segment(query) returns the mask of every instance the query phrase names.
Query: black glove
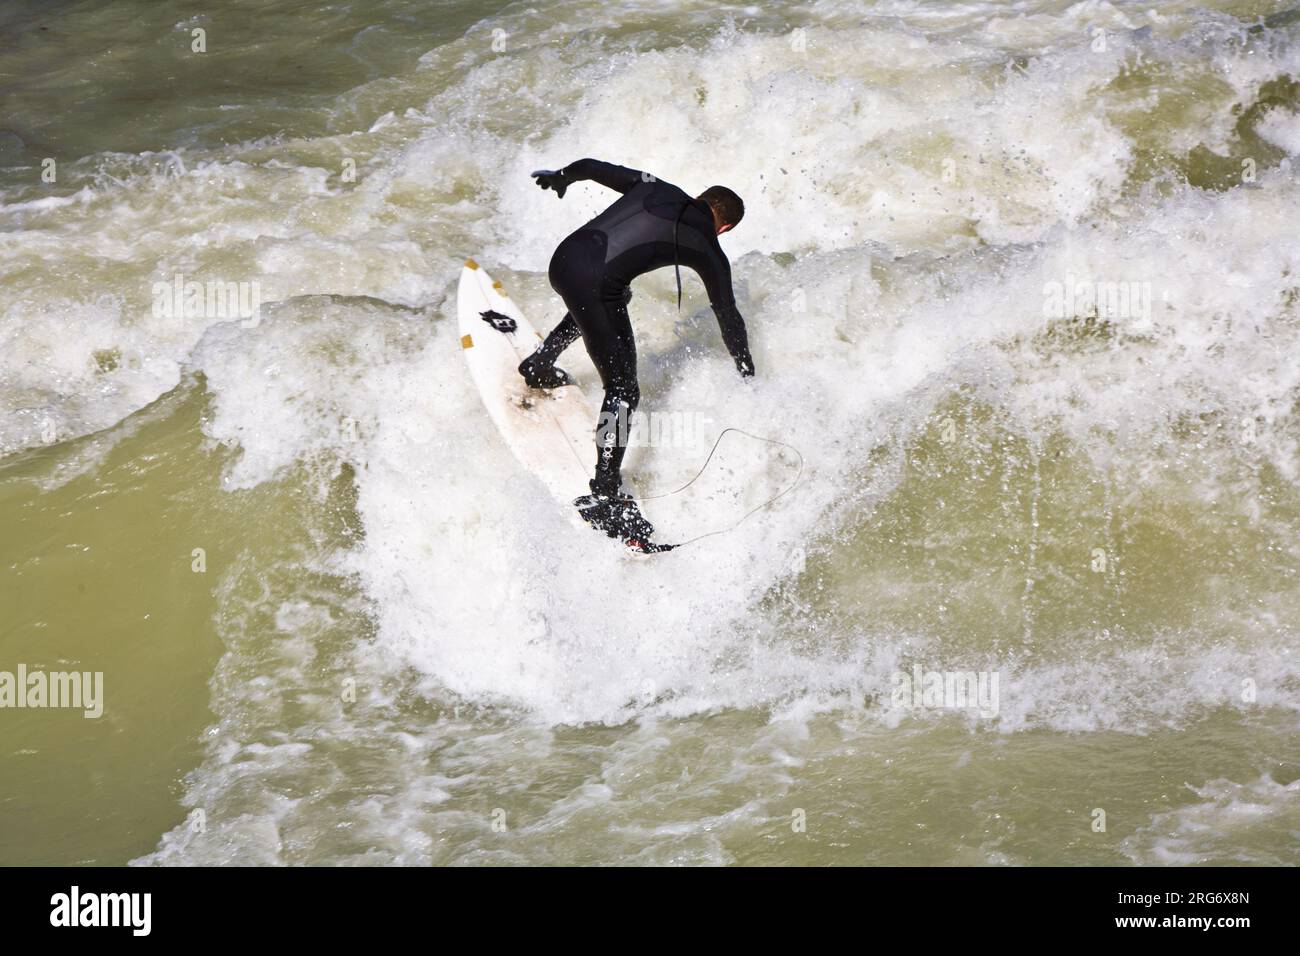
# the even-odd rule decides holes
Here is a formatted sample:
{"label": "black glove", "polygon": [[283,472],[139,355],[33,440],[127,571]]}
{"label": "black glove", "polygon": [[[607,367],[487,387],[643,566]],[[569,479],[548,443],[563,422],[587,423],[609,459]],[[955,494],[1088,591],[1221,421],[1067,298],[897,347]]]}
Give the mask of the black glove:
{"label": "black glove", "polygon": [[568,184],[562,171],[546,170],[538,170],[531,173],[542,190],[553,189],[559,198],[563,198],[567,188]]}
{"label": "black glove", "polygon": [[746,351],[739,355],[734,357],[736,367],[741,376],[745,378],[754,377],[755,373],[753,360],[747,349]]}

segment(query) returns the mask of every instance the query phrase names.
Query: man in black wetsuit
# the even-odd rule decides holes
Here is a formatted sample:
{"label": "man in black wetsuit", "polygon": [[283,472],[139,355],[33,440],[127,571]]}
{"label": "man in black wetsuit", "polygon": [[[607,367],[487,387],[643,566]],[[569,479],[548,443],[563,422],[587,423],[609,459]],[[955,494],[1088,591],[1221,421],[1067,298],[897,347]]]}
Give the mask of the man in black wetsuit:
{"label": "man in black wetsuit", "polygon": [[630,416],[639,403],[635,343],[626,304],[631,298],[630,281],[648,271],[671,265],[677,270],[678,307],[681,301],[680,264],[694,270],[704,282],[726,346],[743,377],[755,374],[744,323],[735,306],[729,263],[717,239],[741,220],[744,210],[740,198],[726,187],[712,186],[694,200],[676,186],[639,171],[591,159],[581,159],[558,171],[541,170],[532,174],[542,189],[553,189],[561,199],[570,184],[589,179],[622,194],[610,207],[560,242],[549,265],[549,281],[569,309],[563,320],[519,369],[529,387],[552,388],[570,384],[568,376],[554,365],[558,357],[580,334],[605,389],[597,437],[597,462],[590,494],[575,501],[585,520],[609,534],[644,539],[653,531],[630,498],[620,496],[621,470]]}

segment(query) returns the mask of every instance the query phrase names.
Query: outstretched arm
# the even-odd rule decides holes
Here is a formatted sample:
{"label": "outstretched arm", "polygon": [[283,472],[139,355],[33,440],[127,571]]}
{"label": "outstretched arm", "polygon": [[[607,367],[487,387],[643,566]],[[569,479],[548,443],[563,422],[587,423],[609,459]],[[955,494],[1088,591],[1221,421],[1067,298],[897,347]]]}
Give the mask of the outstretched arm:
{"label": "outstretched arm", "polygon": [[753,360],[748,348],[747,334],[743,318],[733,304],[726,307],[713,306],[724,342],[735,363],[737,369],[742,377],[752,377],[755,373]]}
{"label": "outstretched arm", "polygon": [[716,243],[705,267],[700,272],[718,322],[723,340],[736,365],[738,371],[744,377],[754,376],[754,363],[749,351],[745,322],[735,306],[729,262]]}
{"label": "outstretched arm", "polygon": [[625,193],[643,179],[640,171],[589,158],[584,158],[572,163],[561,171],[568,183],[589,180],[621,193]]}
{"label": "outstretched arm", "polygon": [[562,198],[568,186],[575,182],[589,180],[624,194],[643,179],[643,174],[639,171],[589,158],[584,158],[570,164],[559,171],[539,170],[532,173],[541,189],[554,189],[558,196]]}

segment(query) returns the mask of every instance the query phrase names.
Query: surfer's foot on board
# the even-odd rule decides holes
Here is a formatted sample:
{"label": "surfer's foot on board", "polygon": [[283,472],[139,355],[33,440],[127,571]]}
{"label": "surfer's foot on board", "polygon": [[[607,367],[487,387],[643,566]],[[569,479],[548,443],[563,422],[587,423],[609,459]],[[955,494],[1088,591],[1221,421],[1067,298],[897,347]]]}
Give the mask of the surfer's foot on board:
{"label": "surfer's foot on board", "polygon": [[610,537],[619,537],[630,544],[648,545],[648,540],[654,531],[653,527],[641,513],[634,500],[630,497],[589,494],[576,499],[574,503],[581,517],[595,528],[606,533]]}
{"label": "surfer's foot on board", "polygon": [[572,380],[562,369],[535,361],[535,356],[530,356],[519,365],[518,370],[529,387],[548,390],[574,384]]}

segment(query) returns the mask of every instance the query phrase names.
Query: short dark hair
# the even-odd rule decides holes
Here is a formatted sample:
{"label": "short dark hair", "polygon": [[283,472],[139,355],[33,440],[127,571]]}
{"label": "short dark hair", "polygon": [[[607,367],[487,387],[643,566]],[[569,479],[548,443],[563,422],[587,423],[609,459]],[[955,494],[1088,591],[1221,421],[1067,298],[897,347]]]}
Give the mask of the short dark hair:
{"label": "short dark hair", "polygon": [[724,186],[714,185],[705,190],[699,198],[705,200],[715,210],[723,224],[734,226],[740,222],[744,215],[744,203],[736,193]]}

